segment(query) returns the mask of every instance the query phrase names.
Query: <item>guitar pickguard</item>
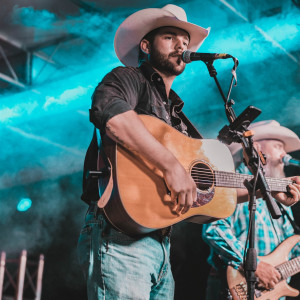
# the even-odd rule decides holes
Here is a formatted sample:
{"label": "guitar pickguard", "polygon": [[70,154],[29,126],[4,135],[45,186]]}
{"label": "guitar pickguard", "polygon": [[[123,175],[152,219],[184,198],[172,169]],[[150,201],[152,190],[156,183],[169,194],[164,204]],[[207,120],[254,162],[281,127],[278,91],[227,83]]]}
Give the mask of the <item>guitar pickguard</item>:
{"label": "guitar pickguard", "polygon": [[208,203],[213,199],[215,190],[214,187],[210,192],[206,193],[197,192],[197,200],[193,202],[192,208],[199,207],[204,205]]}

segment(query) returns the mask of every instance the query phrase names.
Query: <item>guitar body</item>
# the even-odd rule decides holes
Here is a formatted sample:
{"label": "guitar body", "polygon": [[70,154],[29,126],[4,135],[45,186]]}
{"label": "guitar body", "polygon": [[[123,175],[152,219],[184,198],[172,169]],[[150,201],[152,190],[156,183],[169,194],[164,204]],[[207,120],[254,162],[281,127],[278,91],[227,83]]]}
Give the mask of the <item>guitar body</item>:
{"label": "guitar body", "polygon": [[[259,256],[259,259],[276,267],[288,261],[288,257],[289,253],[296,244],[300,242],[300,235],[293,235],[280,244],[273,252],[268,255],[264,256]],[[246,280],[243,274],[239,271],[235,269],[231,266],[228,266],[227,271],[227,280],[229,289],[234,300],[247,300],[247,289]],[[299,291],[289,286],[285,280],[278,282],[273,290],[266,290],[262,291],[260,296],[256,293],[255,299],[264,300],[276,300],[281,297],[286,296],[295,297],[299,295]]]}
{"label": "guitar body", "polygon": [[[110,200],[104,209],[106,216],[116,228],[130,235],[144,234],[158,229],[167,227],[186,219],[193,222],[202,223],[211,222],[215,220],[228,217],[234,212],[236,205],[236,189],[230,188],[216,187],[212,181],[207,187],[198,186],[197,202],[184,216],[174,213],[173,206],[164,181],[162,172],[141,157],[135,155],[120,145],[108,141],[104,144],[106,153],[113,167],[113,174],[114,186]],[[190,138],[176,130],[157,118],[150,116],[140,115],[142,121],[153,136],[162,144],[174,154],[188,172],[196,172],[203,168],[213,176],[213,170],[234,171],[233,159],[229,150],[225,145],[216,140],[203,140]]]}

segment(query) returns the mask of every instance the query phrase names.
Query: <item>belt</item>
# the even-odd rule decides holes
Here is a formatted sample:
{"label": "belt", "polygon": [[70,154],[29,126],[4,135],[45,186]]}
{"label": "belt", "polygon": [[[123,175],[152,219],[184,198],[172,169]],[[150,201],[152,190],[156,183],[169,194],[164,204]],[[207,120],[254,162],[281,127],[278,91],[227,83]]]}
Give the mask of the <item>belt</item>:
{"label": "belt", "polygon": [[[88,209],[87,214],[91,214],[92,213],[96,216],[100,214],[105,218],[106,222],[108,222],[116,231],[123,233],[118,229],[109,221],[104,212],[104,209],[98,207],[97,202],[91,202]],[[170,227],[163,228],[155,231],[153,232],[156,233],[161,237],[166,237],[170,238],[170,237],[172,230],[172,226],[168,226]],[[152,231],[150,234],[153,233]]]}

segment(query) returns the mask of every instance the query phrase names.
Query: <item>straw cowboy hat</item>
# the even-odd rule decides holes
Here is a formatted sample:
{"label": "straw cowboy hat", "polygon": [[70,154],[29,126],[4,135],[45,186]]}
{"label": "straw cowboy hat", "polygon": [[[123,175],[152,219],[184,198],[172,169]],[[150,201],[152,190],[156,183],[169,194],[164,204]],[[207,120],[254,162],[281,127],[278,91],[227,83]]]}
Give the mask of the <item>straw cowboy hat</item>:
{"label": "straw cowboy hat", "polygon": [[[270,140],[279,140],[283,142],[285,146],[285,150],[287,153],[295,151],[300,150],[300,140],[298,136],[294,132],[287,128],[280,125],[277,121],[273,120],[262,121],[251,124],[248,128],[254,131],[253,141],[257,141],[269,139]],[[238,143],[233,143],[228,146],[235,160],[240,156],[238,152],[241,150],[241,145]]]}
{"label": "straw cowboy hat", "polygon": [[196,52],[210,32],[210,28],[206,29],[191,23],[187,22],[187,17],[185,12],[180,6],[169,4],[161,8],[150,8],[141,10],[131,15],[125,19],[118,29],[115,36],[114,43],[115,51],[120,61],[126,66],[138,66],[138,58],[140,42],[145,35],[151,31],[160,27],[168,26],[177,27],[188,32],[190,36],[189,50]]}

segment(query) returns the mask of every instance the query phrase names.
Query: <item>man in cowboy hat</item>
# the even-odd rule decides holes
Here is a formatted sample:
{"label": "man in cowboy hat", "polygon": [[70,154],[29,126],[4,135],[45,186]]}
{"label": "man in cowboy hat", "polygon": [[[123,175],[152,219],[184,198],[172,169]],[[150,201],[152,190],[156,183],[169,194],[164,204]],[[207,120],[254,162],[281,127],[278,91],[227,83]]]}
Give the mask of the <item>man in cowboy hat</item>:
{"label": "man in cowboy hat", "polygon": [[[248,203],[243,203],[238,205],[233,215],[226,219],[217,221],[203,226],[203,239],[207,242],[210,247],[210,255],[207,261],[212,267],[208,280],[207,287],[206,300],[213,300],[227,299],[228,292],[227,291],[226,268],[230,265],[237,269],[242,267],[245,243],[248,231],[249,218]],[[273,120],[268,121],[263,121],[251,124],[248,128],[254,130],[254,144],[255,148],[265,154],[267,163],[264,167],[266,177],[281,178],[285,177],[284,170],[283,157],[289,152],[300,150],[300,141],[297,135],[292,131]],[[290,236],[295,234],[294,227],[298,230],[297,225],[293,222],[293,218],[291,208],[287,207],[283,211],[282,217],[278,219],[272,219],[264,200],[258,198],[255,216],[256,228],[256,233],[255,246],[258,256],[264,256],[270,253],[282,242]],[[267,289],[274,288],[281,278],[280,273],[271,265],[262,261],[258,261],[256,273],[260,284]],[[238,172],[251,174],[242,162],[242,152],[240,144],[235,143],[229,146],[235,162],[238,166]],[[293,250],[293,256],[300,256],[300,245],[298,244]],[[244,189],[245,198],[248,196]]]}
{"label": "man in cowboy hat", "polygon": [[[185,65],[181,58],[182,52],[186,50],[196,51],[208,35],[209,30],[188,22],[184,10],[176,5],[167,5],[161,9],[152,8],[139,11],[125,19],[116,32],[114,45],[117,56],[126,67],[120,67],[113,70],[105,76],[94,92],[90,115],[90,119],[96,129],[85,159],[85,171],[96,169],[103,157],[97,153],[103,154],[101,145],[98,153],[98,145],[102,143],[97,137],[98,129],[103,140],[107,137],[143,157],[161,171],[175,205],[174,209],[179,214],[186,213],[196,199],[196,186],[192,178],[172,153],[161,144],[151,135],[137,114],[146,114],[154,116],[180,131],[195,138],[200,138],[201,135],[182,112],[183,102],[171,87],[176,76],[183,72]],[[169,262],[169,229],[158,230],[141,237],[133,238],[115,229],[97,206],[99,196],[97,183],[84,180],[84,192],[81,198],[89,204],[86,222],[80,236],[78,246],[79,259],[87,278],[88,292],[89,299],[173,299],[174,291],[174,283]],[[102,208],[105,204],[104,197],[109,189],[107,188],[103,194],[100,203]],[[295,197],[294,201],[299,201],[294,187],[292,187]]]}
{"label": "man in cowboy hat", "polygon": [[[185,213],[191,206],[196,197],[196,186],[192,178],[171,152],[161,145],[148,131],[137,114],[147,114],[157,117],[180,131],[195,137],[201,137],[197,130],[192,126],[181,111],[183,103],[177,94],[170,88],[176,76],[183,72],[185,65],[181,58],[182,52],[187,49],[196,52],[210,31],[188,22],[185,11],[176,5],[167,5],[161,9],[153,8],[141,10],[128,17],[119,27],[116,33],[114,44],[116,54],[125,67],[116,68],[105,76],[94,92],[90,114],[90,118],[102,137],[107,136],[135,153],[141,155],[162,171],[173,201],[178,200],[178,205],[174,207],[178,213]],[[81,198],[90,204],[86,219],[86,223],[80,235],[78,246],[79,259],[87,279],[88,299],[174,299],[174,282],[169,261],[169,229],[159,230],[138,238],[131,237],[114,229],[96,205],[99,198],[98,185],[84,180],[84,192]],[[96,170],[98,150],[96,129],[85,159],[85,170]]]}

